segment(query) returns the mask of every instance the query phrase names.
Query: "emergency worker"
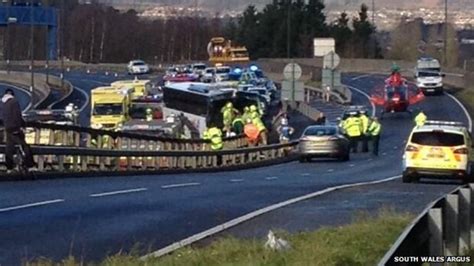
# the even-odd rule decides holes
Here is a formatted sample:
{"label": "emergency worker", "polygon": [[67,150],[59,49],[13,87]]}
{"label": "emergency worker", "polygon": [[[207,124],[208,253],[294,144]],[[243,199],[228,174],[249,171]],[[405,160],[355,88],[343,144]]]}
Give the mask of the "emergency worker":
{"label": "emergency worker", "polygon": [[223,147],[222,132],[219,128],[215,127],[211,127],[208,132],[208,138],[210,139],[211,143],[211,148],[213,151],[217,151],[222,149]]}
{"label": "emergency worker", "polygon": [[250,107],[246,106],[244,107],[244,111],[242,115],[242,119],[244,123],[244,125],[249,118],[250,120]]}
{"label": "emergency worker", "polygon": [[367,115],[367,111],[365,110],[361,110],[360,113],[359,117],[361,121],[362,127],[362,133],[361,137],[362,145],[362,152],[368,152],[368,141],[370,137],[366,135],[368,134],[367,133],[369,122],[369,118]]}
{"label": "emergency worker", "polygon": [[267,131],[265,126],[259,115],[253,115],[252,124],[254,124],[257,128],[259,132],[259,143],[265,145],[267,145]]}
{"label": "emergency worker", "polygon": [[348,117],[344,123],[343,127],[350,141],[350,144],[352,152],[357,153],[358,151],[358,143],[363,133],[362,123],[360,118],[358,117],[357,116],[357,112],[351,112]]}
{"label": "emergency worker", "polygon": [[153,112],[151,108],[147,108],[146,111],[146,121],[149,122],[153,120]]}
{"label": "emergency worker", "polygon": [[237,135],[241,135],[243,133],[244,129],[244,123],[241,115],[239,114],[237,114],[237,115],[234,119],[232,123],[232,131]]}
{"label": "emergency worker", "polygon": [[256,106],[257,105],[251,105],[250,108],[250,117],[251,119],[255,119],[257,117],[261,118],[261,114]]}
{"label": "emergency worker", "polygon": [[238,110],[236,110],[233,106],[232,102],[227,102],[225,106],[221,109],[221,112],[223,116],[223,130],[226,132],[230,132],[232,127],[232,123]]}
{"label": "emergency worker", "polygon": [[381,129],[381,125],[378,120],[378,118],[374,116],[375,117],[372,117],[369,123],[367,134],[369,136],[372,143],[372,153],[376,156],[378,156],[379,144]]}
{"label": "emergency worker", "polygon": [[427,119],[427,117],[424,113],[423,111],[419,111],[421,112],[415,117],[414,121],[417,127],[420,127],[424,125]]}
{"label": "emergency worker", "polygon": [[259,131],[257,127],[253,124],[251,119],[250,118],[246,120],[246,123],[244,127],[244,133],[245,135],[249,146],[252,147],[257,145],[259,138]]}
{"label": "emergency worker", "polygon": [[285,144],[289,142],[291,136],[294,132],[295,131],[293,127],[289,126],[288,120],[285,116],[284,118],[282,118],[280,126],[277,129],[277,130],[279,134],[279,139],[281,144]]}

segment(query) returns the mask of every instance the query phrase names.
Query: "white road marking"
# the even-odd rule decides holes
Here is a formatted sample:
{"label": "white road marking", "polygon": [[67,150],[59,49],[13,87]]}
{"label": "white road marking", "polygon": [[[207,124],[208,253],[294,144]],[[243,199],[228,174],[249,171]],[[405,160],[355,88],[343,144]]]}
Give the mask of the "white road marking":
{"label": "white road marking", "polygon": [[28,104],[22,112],[24,113],[25,112],[29,110],[32,106],[32,94],[28,89],[18,86],[11,84],[4,83],[0,82],[0,85],[7,87],[14,88],[18,90],[22,91],[27,94],[30,98],[29,104]]}
{"label": "white road marking", "polygon": [[54,199],[56,200],[51,200],[40,202],[33,203],[22,205],[9,207],[0,209],[0,212],[5,212],[22,209],[41,206],[62,202],[63,202],[66,200],[62,199]]}
{"label": "white road marking", "polygon": [[445,95],[446,95],[451,98],[460,106],[468,120],[468,126],[471,132],[473,131],[473,124],[472,119],[469,113],[465,107],[457,98],[450,94],[446,92],[445,91]]}
{"label": "white road marking", "polygon": [[269,180],[275,180],[279,178],[275,176],[271,176],[273,177],[267,177],[264,179]]}
{"label": "white road marking", "polygon": [[308,173],[302,173],[301,176],[310,176],[310,174]]}
{"label": "white road marking", "polygon": [[370,158],[368,159],[366,160],[368,161],[372,161],[374,159]]}
{"label": "white road marking", "polygon": [[384,155],[384,156],[388,154],[384,152],[384,153],[381,154]]}
{"label": "white road marking", "polygon": [[148,254],[139,258],[143,260],[154,257],[159,257],[165,255],[178,249],[196,242],[207,237],[211,236],[249,220],[262,215],[271,211],[285,207],[289,205],[313,198],[332,192],[344,189],[362,186],[380,184],[398,179],[402,176],[394,176],[389,178],[373,181],[361,182],[336,186],[328,188],[305,195],[284,201],[249,213],[234,219],[222,224],[218,225],[200,233],[196,234],[167,246],[154,252]]}
{"label": "white road marking", "polygon": [[361,94],[365,97],[366,97],[370,104],[371,104],[372,112],[372,116],[375,116],[376,114],[376,107],[374,103],[369,99],[371,99],[369,95],[363,91],[359,89],[349,85],[345,84],[344,85],[353,90]]}
{"label": "white road marking", "polygon": [[184,183],[180,184],[173,184],[161,186],[162,189],[166,189],[175,188],[191,186],[198,186],[201,184],[199,183]]}
{"label": "white road marking", "polygon": [[357,76],[351,79],[353,81],[367,77],[371,76],[373,74],[365,74],[363,75]]}
{"label": "white road marking", "polygon": [[82,113],[89,103],[90,99],[89,95],[85,91],[78,87],[75,87],[73,88],[77,90],[84,95],[86,100],[82,107],[79,110],[80,113]]}
{"label": "white road marking", "polygon": [[334,172],[334,169],[328,169],[328,172]]}
{"label": "white road marking", "polygon": [[116,195],[120,194],[124,194],[140,192],[148,190],[147,188],[139,188],[135,189],[124,190],[116,191],[115,191],[100,193],[88,195],[91,197],[100,197]]}
{"label": "white road marking", "polygon": [[356,165],[354,164],[350,164],[349,167],[354,167]]}
{"label": "white road marking", "polygon": [[245,180],[243,179],[232,179],[228,181],[232,182],[242,182]]}

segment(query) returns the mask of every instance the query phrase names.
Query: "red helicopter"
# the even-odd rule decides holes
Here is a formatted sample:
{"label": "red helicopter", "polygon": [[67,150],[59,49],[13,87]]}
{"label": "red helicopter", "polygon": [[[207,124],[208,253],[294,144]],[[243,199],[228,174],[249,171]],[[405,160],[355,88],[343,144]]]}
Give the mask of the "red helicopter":
{"label": "red helicopter", "polygon": [[398,71],[392,71],[392,75],[387,79],[385,80],[385,84],[381,87],[375,88],[373,91],[370,99],[373,104],[383,107],[381,114],[381,119],[385,113],[406,112],[411,113],[408,107],[421,101],[424,99],[424,95],[422,91],[418,89],[415,85],[410,85],[407,80],[402,77]]}

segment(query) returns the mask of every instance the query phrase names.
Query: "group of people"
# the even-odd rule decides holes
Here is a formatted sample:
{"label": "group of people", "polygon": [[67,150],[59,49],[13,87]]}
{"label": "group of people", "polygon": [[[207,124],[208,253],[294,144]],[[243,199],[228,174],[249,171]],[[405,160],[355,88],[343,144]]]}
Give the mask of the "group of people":
{"label": "group of people", "polygon": [[207,139],[211,141],[211,150],[219,150],[223,148],[223,137],[230,137],[245,134],[245,135],[250,146],[263,145],[267,145],[268,131],[262,119],[263,114],[257,107],[256,105],[245,106],[242,113],[233,106],[232,102],[228,102],[221,110],[223,126],[222,131],[216,124],[211,124],[203,134],[203,139]]}
{"label": "group of people", "polygon": [[348,116],[340,122],[339,126],[344,132],[350,142],[350,148],[352,152],[357,153],[358,149],[359,143],[362,143],[362,152],[368,152],[369,150],[368,144],[370,140],[372,144],[372,153],[376,156],[378,156],[379,144],[381,130],[382,128],[380,123],[375,116],[370,118],[367,116],[367,112],[364,110],[359,111],[351,111]]}

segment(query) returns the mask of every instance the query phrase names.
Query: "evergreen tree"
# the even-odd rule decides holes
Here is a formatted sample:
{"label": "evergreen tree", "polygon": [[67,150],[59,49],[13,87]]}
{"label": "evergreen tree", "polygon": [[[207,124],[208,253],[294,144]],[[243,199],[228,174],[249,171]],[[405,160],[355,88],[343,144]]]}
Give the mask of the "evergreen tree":
{"label": "evergreen tree", "polygon": [[349,21],[350,21],[346,12],[342,12],[339,17],[331,26],[331,36],[335,38],[336,44],[336,52],[343,56],[349,56],[349,43],[352,38],[353,33],[349,26]]}
{"label": "evergreen tree", "polygon": [[375,33],[375,26],[371,24],[368,20],[368,7],[363,3],[359,12],[359,17],[353,18],[354,38],[354,57],[361,57],[365,58],[369,57],[370,52],[370,48],[375,49],[374,45],[369,46],[372,35]]}

